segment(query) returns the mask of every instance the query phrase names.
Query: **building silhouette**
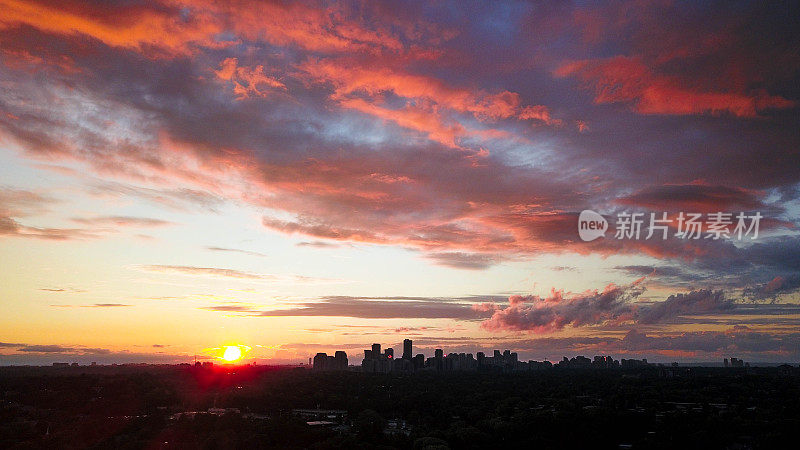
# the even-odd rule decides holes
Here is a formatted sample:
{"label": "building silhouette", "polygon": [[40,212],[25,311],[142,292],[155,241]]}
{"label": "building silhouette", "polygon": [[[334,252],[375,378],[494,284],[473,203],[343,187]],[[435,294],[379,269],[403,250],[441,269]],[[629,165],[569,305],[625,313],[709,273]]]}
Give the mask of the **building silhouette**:
{"label": "building silhouette", "polygon": [[348,366],[348,361],[346,353],[343,351],[336,351],[334,356],[329,356],[325,353],[317,353],[313,359],[313,370],[318,371],[326,371],[347,370]]}
{"label": "building silhouette", "polygon": [[372,345],[371,350],[364,350],[364,358],[362,361],[362,371],[370,373],[388,373],[392,371],[393,367],[393,348],[386,349],[386,353],[380,353],[381,346],[378,342]]}
{"label": "building silhouette", "polygon": [[403,353],[402,358],[406,360],[411,361],[412,357],[413,357],[412,352],[412,340],[410,339],[404,339],[403,344]]}
{"label": "building silhouette", "polygon": [[[644,359],[626,359],[616,360],[610,356],[596,355],[592,359],[581,355],[570,358],[565,357],[556,364],[546,361],[520,361],[517,353],[510,350],[493,350],[492,356],[487,356],[485,352],[477,352],[475,356],[470,353],[449,353],[445,355],[444,349],[436,348],[433,356],[427,358],[422,354],[413,355],[413,344],[411,339],[404,339],[402,357],[394,358],[394,349],[390,347],[382,351],[381,343],[375,343],[368,349],[364,349],[364,356],[361,362],[361,371],[367,373],[379,373],[429,371],[436,372],[480,371],[504,373],[511,372],[544,370],[553,368],[568,369],[636,369],[655,366]],[[318,353],[313,359],[313,369],[321,371],[348,370],[347,355],[342,351],[337,351],[334,356],[329,356],[325,353]],[[742,360],[731,358],[730,367],[747,367]]]}

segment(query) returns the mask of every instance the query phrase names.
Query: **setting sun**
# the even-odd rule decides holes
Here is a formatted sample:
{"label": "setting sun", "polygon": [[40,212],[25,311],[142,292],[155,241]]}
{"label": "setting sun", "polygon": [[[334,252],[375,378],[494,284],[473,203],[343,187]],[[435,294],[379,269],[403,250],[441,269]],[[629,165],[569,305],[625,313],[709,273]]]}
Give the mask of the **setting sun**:
{"label": "setting sun", "polygon": [[223,359],[228,362],[234,362],[242,358],[243,354],[242,349],[238,346],[227,346],[224,351],[223,355]]}

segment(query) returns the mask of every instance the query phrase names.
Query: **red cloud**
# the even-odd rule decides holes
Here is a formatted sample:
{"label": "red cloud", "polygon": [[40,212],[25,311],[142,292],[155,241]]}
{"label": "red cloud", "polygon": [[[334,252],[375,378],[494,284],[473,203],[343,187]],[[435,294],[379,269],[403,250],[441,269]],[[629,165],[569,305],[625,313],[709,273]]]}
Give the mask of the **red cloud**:
{"label": "red cloud", "polygon": [[275,78],[265,75],[263,65],[259,65],[253,68],[239,66],[237,58],[226,58],[220,65],[220,69],[215,72],[216,76],[221,80],[232,83],[237,99],[244,99],[253,95],[261,97],[265,97],[267,94],[266,90],[286,90],[286,86]]}
{"label": "red cloud", "polygon": [[562,291],[552,290],[550,296],[545,298],[537,296],[510,296],[509,306],[502,308],[494,304],[485,304],[474,307],[479,311],[494,311],[492,316],[481,324],[482,328],[492,331],[527,331],[542,333],[559,330],[569,325],[576,327],[601,324],[612,320],[619,320],[629,317],[632,311],[630,301],[638,297],[644,290],[639,281],[627,286],[608,285],[602,292],[595,290],[576,295],[567,295]]}
{"label": "red cloud", "polygon": [[617,202],[624,205],[639,206],[658,211],[677,211],[696,212],[765,210],[769,208],[761,200],[765,194],[741,188],[717,185],[715,186],[698,183],[690,184],[673,184],[649,187],[626,197],[620,198]]}
{"label": "red cloud", "polygon": [[613,58],[578,61],[562,65],[555,73],[559,77],[574,76],[581,80],[587,88],[594,90],[596,103],[630,103],[635,111],[644,114],[666,114],[681,115],[711,113],[715,114],[725,112],[741,117],[756,117],[762,111],[768,109],[786,109],[794,106],[794,102],[779,96],[772,96],[763,91],[744,92],[732,91],[715,91],[693,88],[686,82],[677,77],[658,73],[637,57],[618,56]]}
{"label": "red cloud", "polygon": [[[298,67],[315,83],[330,83],[333,87],[332,99],[342,106],[395,122],[402,127],[424,132],[433,140],[451,147],[458,147],[457,139],[466,136],[486,136],[486,130],[468,129],[454,118],[448,118],[447,112],[469,114],[481,121],[495,121],[500,119],[515,118],[519,120],[532,120],[549,125],[560,125],[561,121],[552,117],[548,107],[540,105],[522,107],[519,94],[508,91],[494,93],[455,87],[437,78],[414,74],[380,59],[365,61],[349,59],[312,59]],[[384,97],[389,92],[406,99],[405,106],[390,108],[385,105]]]}
{"label": "red cloud", "polygon": [[193,45],[213,46],[220,45],[213,40],[213,35],[223,31],[222,24],[200,9],[194,9],[185,20],[181,19],[180,4],[167,2],[159,7],[150,7],[132,3],[116,5],[115,8],[95,7],[87,3],[70,1],[62,2],[56,7],[44,2],[35,2],[12,0],[1,0],[0,4],[3,14],[0,18],[0,29],[23,24],[39,29],[45,32],[65,36],[86,36],[104,43],[109,46],[130,49],[169,56],[191,52]]}
{"label": "red cloud", "polygon": [[401,38],[407,36],[436,43],[455,34],[402,11],[368,5],[361,7],[344,3],[325,5],[314,2],[291,2],[232,0],[222,2],[214,0],[163,0],[151,2],[101,5],[71,0],[59,2],[57,7],[44,1],[0,0],[0,8],[4,12],[0,20],[0,29],[24,24],[45,32],[65,37],[89,37],[109,46],[137,51],[155,57],[174,57],[192,54],[203,48],[223,48],[240,43],[242,39],[265,41],[278,46],[294,46],[311,51],[380,54],[384,52],[406,54],[424,58],[434,57],[438,52],[416,46],[406,46]]}
{"label": "red cloud", "polygon": [[[608,206],[620,192],[636,191],[622,202],[655,206],[663,193],[641,188],[643,177],[615,159],[604,138],[637,149],[635,156],[647,156],[638,141],[623,141],[638,132],[611,126],[603,116],[592,120],[592,133],[580,133],[559,125],[549,108],[522,99],[565,97],[564,82],[537,73],[495,74],[483,79],[472,56],[491,56],[469,48],[471,36],[461,35],[466,43],[451,42],[455,34],[428,20],[426,14],[405,14],[388,6],[307,3],[169,2],[165,5],[123,6],[121,10],[68,2],[58,9],[44,5],[27,15],[27,4],[9,1],[2,43],[20,61],[74,59],[82,71],[37,78],[4,64],[10,87],[2,100],[1,133],[36,157],[84,162],[100,174],[136,181],[140,186],[104,183],[93,188],[92,194],[135,196],[175,208],[187,202],[212,209],[225,200],[244,201],[288,214],[288,220],[263,219],[267,228],[332,240],[400,245],[424,251],[432,261],[453,267],[482,268],[501,261],[544,252],[633,253],[688,259],[725,252],[724,246],[705,243],[600,240],[592,243],[577,242],[576,212],[590,206]],[[562,67],[558,74],[576,76],[598,90],[601,101],[631,101],[644,111],[682,110],[663,101],[665,95],[690,96],[688,110],[730,111],[734,115],[754,114],[762,107],[746,83],[727,84],[712,92],[704,75],[688,85],[680,70],[665,72],[663,61],[679,61],[683,52],[644,51],[638,45],[625,51],[636,56],[585,60]],[[757,191],[721,186],[683,195],[675,188],[664,194],[675,203],[758,202]],[[716,156],[694,152],[703,167],[743,171]],[[786,148],[771,163],[777,168],[792,167],[792,137],[779,136]],[[687,168],[660,162],[656,183],[665,183]],[[21,230],[17,214],[4,214],[0,227],[8,235]],[[221,33],[227,39],[243,39],[246,45],[210,52]],[[220,82],[231,86],[237,96],[258,99],[239,103],[218,94]],[[423,134],[427,139],[404,139],[382,121]],[[531,128],[520,126],[519,120],[552,125],[533,141]],[[154,48],[160,56],[193,56],[166,61],[141,58]],[[599,158],[606,167],[591,166],[581,153]],[[474,145],[474,138],[498,139],[497,145]],[[640,135],[666,141],[660,129]],[[443,51],[449,58],[434,62],[426,57]],[[161,18],[146,21],[149,33],[138,31],[150,14]],[[559,114],[574,108],[567,102],[558,105]],[[541,94],[551,87],[557,91],[548,97]],[[280,96],[264,95],[277,90],[286,92]]]}

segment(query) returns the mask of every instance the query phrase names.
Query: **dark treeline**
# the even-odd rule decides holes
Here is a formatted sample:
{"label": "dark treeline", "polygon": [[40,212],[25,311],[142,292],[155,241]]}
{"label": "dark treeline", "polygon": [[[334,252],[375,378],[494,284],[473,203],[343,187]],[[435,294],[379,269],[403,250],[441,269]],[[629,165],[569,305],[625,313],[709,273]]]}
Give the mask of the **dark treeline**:
{"label": "dark treeline", "polygon": [[[800,374],[797,368],[753,368],[746,370],[715,368],[684,368],[667,374],[655,367],[626,371],[556,369],[525,373],[422,373],[401,375],[336,372],[316,373],[308,370],[255,367],[205,369],[173,366],[130,369],[59,370],[51,368],[28,369],[0,368],[0,448],[407,448],[411,449],[478,448],[665,448],[779,448],[795,443],[800,420]],[[336,420],[313,422],[296,410],[339,410]]]}

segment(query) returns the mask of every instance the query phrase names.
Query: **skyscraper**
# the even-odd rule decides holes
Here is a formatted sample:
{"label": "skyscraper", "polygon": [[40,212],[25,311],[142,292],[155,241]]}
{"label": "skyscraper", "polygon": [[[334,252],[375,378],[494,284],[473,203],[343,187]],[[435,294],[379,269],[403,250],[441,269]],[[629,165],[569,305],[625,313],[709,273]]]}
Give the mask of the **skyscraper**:
{"label": "skyscraper", "polygon": [[372,354],[377,358],[381,353],[381,346],[379,343],[375,343],[373,344],[372,345]]}
{"label": "skyscraper", "polygon": [[336,351],[334,358],[334,365],[336,370],[346,370],[348,366],[348,359],[345,351]]}
{"label": "skyscraper", "polygon": [[402,358],[410,361],[411,360],[413,356],[412,351],[412,340],[410,339],[404,339],[403,344],[403,351]]}

